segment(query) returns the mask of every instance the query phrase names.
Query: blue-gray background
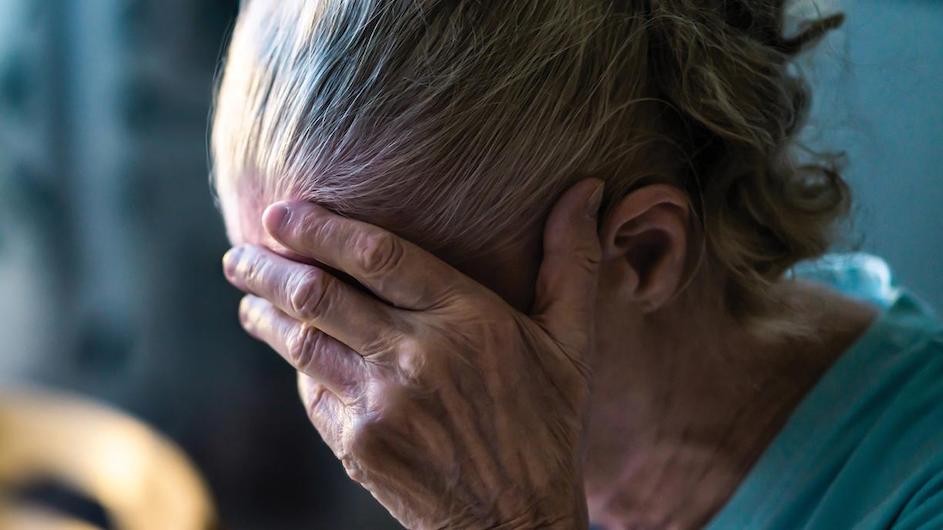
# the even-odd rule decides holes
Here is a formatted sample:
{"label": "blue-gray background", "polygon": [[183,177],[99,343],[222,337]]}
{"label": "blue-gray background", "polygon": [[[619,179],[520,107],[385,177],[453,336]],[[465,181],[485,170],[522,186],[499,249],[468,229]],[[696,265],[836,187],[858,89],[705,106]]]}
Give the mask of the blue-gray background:
{"label": "blue-gray background", "polygon": [[[207,185],[206,125],[216,64],[235,9],[236,0],[0,0],[0,384],[31,382],[75,391],[107,400],[145,419],[180,443],[207,476],[228,528],[382,528],[395,526],[367,495],[346,481],[342,471],[308,425],[295,399],[292,373],[273,355],[240,334],[234,314],[238,296],[220,277],[219,260],[227,245]],[[813,145],[847,150],[850,163],[847,174],[859,198],[848,244],[885,256],[902,282],[938,308],[943,307],[943,282],[940,278],[943,186],[943,2],[870,0],[842,4],[849,18],[845,28],[826,39],[806,69],[816,88],[815,107],[807,137]]]}
{"label": "blue-gray background", "polygon": [[813,57],[809,72],[815,88],[814,111],[807,136],[823,145],[846,150],[849,161],[847,175],[857,199],[851,242],[888,260],[900,283],[919,294],[939,311],[943,306],[943,164],[943,2],[938,0],[848,1],[842,7],[849,17],[843,30],[826,39]]}

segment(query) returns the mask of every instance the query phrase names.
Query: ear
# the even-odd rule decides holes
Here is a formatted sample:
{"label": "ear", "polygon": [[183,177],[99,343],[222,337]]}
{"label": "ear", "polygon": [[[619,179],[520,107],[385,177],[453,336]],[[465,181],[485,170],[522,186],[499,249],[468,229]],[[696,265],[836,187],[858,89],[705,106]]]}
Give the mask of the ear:
{"label": "ear", "polygon": [[603,221],[601,230],[602,258],[605,266],[616,266],[618,280],[631,298],[645,312],[651,312],[663,306],[681,289],[687,260],[689,233],[689,202],[687,194],[673,186],[657,184],[639,188],[617,202],[609,211]]}

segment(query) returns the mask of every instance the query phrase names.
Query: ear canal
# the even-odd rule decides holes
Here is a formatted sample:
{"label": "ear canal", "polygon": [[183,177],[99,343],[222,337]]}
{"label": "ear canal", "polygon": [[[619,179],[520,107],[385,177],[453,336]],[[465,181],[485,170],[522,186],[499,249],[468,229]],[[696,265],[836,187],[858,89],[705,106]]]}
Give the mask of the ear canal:
{"label": "ear canal", "polygon": [[657,267],[659,261],[665,257],[666,247],[672,243],[667,240],[668,236],[663,231],[650,227],[630,236],[622,236],[626,241],[626,257],[630,262],[632,267],[636,272],[639,278],[639,289],[645,289],[650,280],[652,268]]}

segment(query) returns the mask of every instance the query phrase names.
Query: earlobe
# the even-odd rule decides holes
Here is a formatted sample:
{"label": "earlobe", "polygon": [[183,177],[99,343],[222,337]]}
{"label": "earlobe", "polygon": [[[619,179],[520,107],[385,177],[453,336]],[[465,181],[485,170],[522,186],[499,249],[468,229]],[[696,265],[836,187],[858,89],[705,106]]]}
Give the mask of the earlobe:
{"label": "earlobe", "polygon": [[603,222],[601,237],[603,260],[616,266],[622,273],[621,281],[628,296],[645,312],[654,311],[669,301],[683,286],[687,257],[690,211],[687,193],[673,186],[657,184],[639,188],[620,200],[608,213]]}

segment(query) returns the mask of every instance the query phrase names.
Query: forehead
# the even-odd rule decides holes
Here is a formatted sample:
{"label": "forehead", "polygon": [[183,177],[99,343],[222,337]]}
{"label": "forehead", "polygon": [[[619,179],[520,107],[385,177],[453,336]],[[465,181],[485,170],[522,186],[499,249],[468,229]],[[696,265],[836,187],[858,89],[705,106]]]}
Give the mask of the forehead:
{"label": "forehead", "polygon": [[251,185],[235,187],[223,185],[218,185],[217,190],[219,202],[228,238],[232,246],[247,245],[256,245],[265,247],[287,258],[304,263],[316,264],[315,260],[298,254],[288,249],[275,240],[264,228],[261,220],[263,212],[271,204],[280,200],[292,199],[288,197],[281,199],[271,199],[257,187]]}
{"label": "forehead", "polygon": [[233,246],[245,244],[263,244],[266,234],[261,223],[261,216],[266,206],[261,193],[237,193],[233,188],[221,186],[218,192],[220,206],[228,238]]}
{"label": "forehead", "polygon": [[[528,310],[532,302],[532,287],[536,279],[537,266],[540,260],[541,248],[539,234],[512,249],[471,260],[463,260],[459,263],[451,262],[458,270],[494,291],[522,312]],[[276,241],[265,231],[261,220],[264,210],[272,203],[289,197],[272,199],[265,193],[251,186],[240,186],[241,191],[236,193],[235,188],[219,184],[217,191],[228,237],[233,246],[247,244],[263,246],[289,259],[322,267],[334,274],[354,283],[346,274],[326,266],[309,257],[302,256],[288,249]],[[438,257],[450,262],[445,256]]]}

